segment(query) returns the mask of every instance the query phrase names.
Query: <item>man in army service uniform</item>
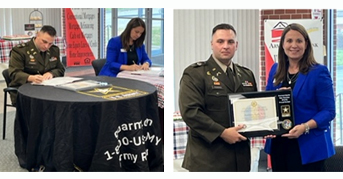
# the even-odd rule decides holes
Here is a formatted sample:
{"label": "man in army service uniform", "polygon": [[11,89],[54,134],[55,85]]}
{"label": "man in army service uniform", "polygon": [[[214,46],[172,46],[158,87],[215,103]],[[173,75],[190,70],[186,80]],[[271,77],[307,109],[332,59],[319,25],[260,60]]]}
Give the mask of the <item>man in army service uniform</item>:
{"label": "man in army service uniform", "polygon": [[[60,49],[55,45],[53,45],[56,35],[56,31],[54,27],[46,25],[42,27],[35,37],[34,37],[28,42],[18,45],[11,50],[10,54],[9,69],[9,73],[11,80],[9,86],[17,88],[26,83],[40,83],[45,80],[52,79],[50,78],[64,76],[65,69],[64,65],[60,62]],[[17,93],[12,92],[10,93],[12,104],[16,106],[16,99]]]}
{"label": "man in army service uniform", "polygon": [[181,166],[191,172],[196,171],[250,171],[250,140],[237,131],[244,128],[244,124],[234,127],[230,127],[230,122],[228,108],[228,94],[232,93],[257,91],[257,86],[253,72],[247,68],[233,63],[232,59],[238,46],[236,39],[236,32],[233,26],[226,24],[220,24],[213,28],[211,45],[212,47],[212,54],[207,61],[195,63],[184,70],[180,83],[179,100],[180,111],[183,119],[190,129],[188,134],[188,138],[185,156]]}

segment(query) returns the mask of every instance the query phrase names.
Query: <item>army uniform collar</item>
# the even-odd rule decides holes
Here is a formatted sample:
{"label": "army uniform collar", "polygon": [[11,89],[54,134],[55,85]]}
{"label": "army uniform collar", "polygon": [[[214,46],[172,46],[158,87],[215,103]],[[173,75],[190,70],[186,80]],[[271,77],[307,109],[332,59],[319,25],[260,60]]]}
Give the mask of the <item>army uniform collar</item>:
{"label": "army uniform collar", "polygon": [[230,65],[229,66],[233,71],[236,75],[234,77],[235,84],[235,89],[233,89],[231,85],[229,85],[230,83],[226,75],[223,75],[222,74],[223,71],[225,73],[227,69],[229,67],[222,63],[218,60],[212,55],[213,62],[219,66],[222,71],[222,72],[218,71],[219,70],[215,68],[211,69],[213,70],[207,71],[207,75],[208,75],[212,76],[212,80],[218,84],[219,83],[215,81],[223,82],[232,92],[236,92],[240,87],[241,86],[239,82],[241,81],[241,72],[239,68],[237,68],[235,64],[231,61]]}
{"label": "army uniform collar", "polygon": [[[214,56],[212,53],[212,57],[214,60],[223,71],[226,72],[226,71],[228,67],[226,64],[224,64],[214,57]],[[231,69],[232,71],[234,68],[232,60],[231,61],[229,66]]]}
{"label": "army uniform collar", "polygon": [[33,43],[35,47],[37,50],[38,54],[41,52],[37,45],[36,45],[35,41],[36,37],[33,37]]}

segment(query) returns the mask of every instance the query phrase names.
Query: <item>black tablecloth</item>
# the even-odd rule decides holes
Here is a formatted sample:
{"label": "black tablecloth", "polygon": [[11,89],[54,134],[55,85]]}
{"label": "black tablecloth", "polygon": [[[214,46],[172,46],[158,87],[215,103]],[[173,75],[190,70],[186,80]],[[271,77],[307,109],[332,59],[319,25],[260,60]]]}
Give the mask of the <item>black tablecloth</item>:
{"label": "black tablecloth", "polygon": [[31,170],[43,165],[46,171],[72,171],[79,169],[86,171],[163,171],[163,156],[160,125],[159,120],[156,88],[150,84],[135,80],[99,76],[95,77],[83,77],[87,79],[92,79],[109,83],[113,85],[149,92],[148,94],[138,97],[115,101],[81,94],[76,92],[49,86],[35,86],[27,83],[19,88],[17,102],[17,110],[15,122],[15,152],[22,167]]}

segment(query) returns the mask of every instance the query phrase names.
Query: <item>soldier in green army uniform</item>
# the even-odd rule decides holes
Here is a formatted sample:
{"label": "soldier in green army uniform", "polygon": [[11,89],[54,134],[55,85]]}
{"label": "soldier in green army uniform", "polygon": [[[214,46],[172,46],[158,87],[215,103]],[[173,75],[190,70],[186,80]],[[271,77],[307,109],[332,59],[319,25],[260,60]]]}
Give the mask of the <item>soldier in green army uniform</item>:
{"label": "soldier in green army uniform", "polygon": [[[53,45],[56,35],[56,31],[54,27],[46,25],[42,27],[35,37],[34,37],[28,42],[18,45],[11,50],[10,54],[9,69],[9,73],[11,80],[9,86],[17,88],[26,83],[40,83],[45,80],[52,79],[50,78],[64,76],[65,69],[64,65],[60,62],[60,49],[55,45]],[[12,104],[16,105],[16,99],[17,93],[10,93]]]}
{"label": "soldier in green army uniform", "polygon": [[233,26],[226,24],[220,24],[213,28],[211,45],[212,47],[212,54],[207,61],[194,63],[184,70],[180,83],[179,96],[179,104],[182,117],[185,122],[190,128],[188,136],[186,151],[182,167],[190,171],[250,171],[250,140],[237,131],[244,128],[244,124],[234,127],[230,127],[230,122],[228,108],[228,94],[232,93],[257,91],[256,81],[253,72],[247,68],[233,63],[232,59],[238,46],[236,39],[236,32]]}

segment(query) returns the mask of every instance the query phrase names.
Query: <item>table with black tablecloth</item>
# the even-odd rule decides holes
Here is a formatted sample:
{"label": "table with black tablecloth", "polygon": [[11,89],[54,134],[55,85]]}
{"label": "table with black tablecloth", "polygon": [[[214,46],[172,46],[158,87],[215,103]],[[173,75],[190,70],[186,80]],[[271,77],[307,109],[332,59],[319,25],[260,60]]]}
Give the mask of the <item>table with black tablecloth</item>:
{"label": "table with black tablecloth", "polygon": [[[162,135],[163,140],[164,138],[164,94],[164,78],[163,76],[155,75],[150,75],[142,73],[141,75],[134,74],[130,71],[120,71],[122,72],[118,73],[117,78],[125,78],[130,79],[137,80],[149,83],[153,85],[157,88],[158,104],[160,122],[162,127],[161,129]],[[164,68],[160,67],[161,70]]]}
{"label": "table with black tablecloth", "polygon": [[[163,171],[163,149],[161,139],[161,127],[159,122],[157,92],[155,87],[148,83],[135,80],[97,76],[88,76],[82,78],[105,82],[109,82],[110,86],[95,88],[82,93],[50,86],[39,86],[28,84],[23,85],[19,88],[17,102],[17,110],[15,122],[15,152],[22,167],[31,170],[40,166],[44,166],[46,171],[72,171],[76,170],[89,171]],[[140,95],[136,95],[127,91],[135,91],[146,92]],[[112,93],[118,95],[110,97]]]}

